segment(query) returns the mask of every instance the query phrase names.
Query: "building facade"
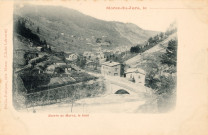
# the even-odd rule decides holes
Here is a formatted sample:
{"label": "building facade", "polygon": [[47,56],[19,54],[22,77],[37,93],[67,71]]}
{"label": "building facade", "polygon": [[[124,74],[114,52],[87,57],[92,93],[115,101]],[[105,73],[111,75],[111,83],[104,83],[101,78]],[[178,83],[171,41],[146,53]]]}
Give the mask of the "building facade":
{"label": "building facade", "polygon": [[67,55],[66,59],[70,61],[74,61],[78,59],[78,55],[76,54],[71,54]]}
{"label": "building facade", "polygon": [[102,75],[107,76],[121,76],[121,64],[117,62],[108,61],[103,63],[102,62],[101,71]]}
{"label": "building facade", "polygon": [[139,84],[144,85],[145,83],[145,71],[139,68],[130,68],[126,70],[125,75],[127,79],[131,81],[137,83],[135,84]]}

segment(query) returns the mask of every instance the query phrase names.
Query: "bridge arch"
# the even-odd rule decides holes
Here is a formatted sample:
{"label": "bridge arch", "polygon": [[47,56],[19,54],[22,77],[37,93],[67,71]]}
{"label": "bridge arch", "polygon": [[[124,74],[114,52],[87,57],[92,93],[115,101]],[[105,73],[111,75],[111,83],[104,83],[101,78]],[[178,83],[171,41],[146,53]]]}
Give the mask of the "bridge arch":
{"label": "bridge arch", "polygon": [[112,95],[113,94],[131,94],[129,95],[136,94],[134,92],[125,87],[117,85],[118,84],[110,83],[110,87]]}
{"label": "bridge arch", "polygon": [[121,89],[117,90],[114,94],[129,94],[129,92],[128,91],[123,89]]}
{"label": "bridge arch", "polygon": [[[130,95],[136,95],[144,93],[150,93],[150,89],[142,85],[135,85],[134,83],[126,82],[125,83],[126,79],[125,81],[114,78],[109,78],[105,77],[107,78],[105,81],[105,85],[107,90],[106,93],[110,94],[123,93],[128,93]],[[127,92],[122,91],[124,92],[118,91],[120,90],[124,90]]]}

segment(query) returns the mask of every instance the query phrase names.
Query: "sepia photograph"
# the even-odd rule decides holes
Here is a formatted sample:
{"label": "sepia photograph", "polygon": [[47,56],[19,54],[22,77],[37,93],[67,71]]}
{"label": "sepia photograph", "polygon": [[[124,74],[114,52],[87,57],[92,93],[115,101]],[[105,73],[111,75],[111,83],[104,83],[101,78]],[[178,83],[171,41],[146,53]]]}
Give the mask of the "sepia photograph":
{"label": "sepia photograph", "polygon": [[[64,6],[58,6],[26,4],[14,4],[13,19],[13,68],[12,103],[15,109],[20,112],[37,113],[46,112],[91,113],[164,113],[171,112],[176,107],[177,77],[177,48],[178,44],[177,31],[177,22],[176,18],[166,18],[155,20],[154,14],[145,18],[145,14],[138,15],[140,18],[135,21],[126,22],[112,17],[100,16],[99,18],[84,12]],[[145,7],[106,7],[106,10],[145,10]]]}
{"label": "sepia photograph", "polygon": [[151,0],[33,0],[0,1],[0,109],[0,135],[102,135],[207,135],[208,131],[208,60],[208,4],[207,0],[161,0],[157,1]]}

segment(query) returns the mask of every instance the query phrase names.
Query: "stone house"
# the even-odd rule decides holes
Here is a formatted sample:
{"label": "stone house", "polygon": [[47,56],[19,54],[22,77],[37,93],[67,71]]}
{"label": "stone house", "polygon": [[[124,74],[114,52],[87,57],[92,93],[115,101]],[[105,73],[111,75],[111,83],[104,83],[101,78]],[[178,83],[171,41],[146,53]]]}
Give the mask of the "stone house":
{"label": "stone house", "polygon": [[136,84],[140,84],[144,85],[145,83],[145,75],[146,75],[145,71],[139,68],[130,68],[125,71],[125,75],[127,79],[136,83]]}
{"label": "stone house", "polygon": [[72,53],[66,53],[65,56],[66,59],[70,61],[74,61],[78,59],[78,54]]}
{"label": "stone house", "polygon": [[101,74],[105,76],[121,76],[121,64],[117,62],[108,61],[103,63],[102,62],[101,70]]}

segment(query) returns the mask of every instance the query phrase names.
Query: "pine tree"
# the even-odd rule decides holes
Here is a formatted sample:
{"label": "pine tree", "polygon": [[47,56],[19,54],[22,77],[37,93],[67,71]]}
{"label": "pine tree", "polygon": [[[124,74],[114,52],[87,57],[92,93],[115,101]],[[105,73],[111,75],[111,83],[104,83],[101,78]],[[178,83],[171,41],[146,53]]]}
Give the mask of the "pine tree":
{"label": "pine tree", "polygon": [[162,58],[161,63],[164,64],[165,64],[169,66],[176,66],[177,62],[177,40],[170,40],[168,44],[168,46],[166,50],[166,52],[163,56],[162,54]]}

